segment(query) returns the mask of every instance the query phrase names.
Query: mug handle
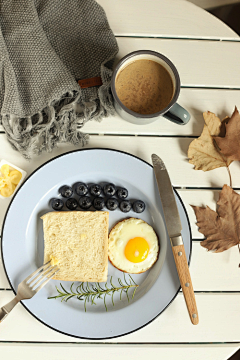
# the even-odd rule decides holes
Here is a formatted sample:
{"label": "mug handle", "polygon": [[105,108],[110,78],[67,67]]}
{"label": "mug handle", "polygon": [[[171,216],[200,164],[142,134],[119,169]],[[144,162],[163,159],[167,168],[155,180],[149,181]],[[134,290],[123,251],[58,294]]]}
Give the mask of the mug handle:
{"label": "mug handle", "polygon": [[171,108],[169,111],[162,115],[165,117],[165,118],[179,125],[184,125],[188,123],[191,117],[188,111],[181,106],[177,103],[175,103]]}

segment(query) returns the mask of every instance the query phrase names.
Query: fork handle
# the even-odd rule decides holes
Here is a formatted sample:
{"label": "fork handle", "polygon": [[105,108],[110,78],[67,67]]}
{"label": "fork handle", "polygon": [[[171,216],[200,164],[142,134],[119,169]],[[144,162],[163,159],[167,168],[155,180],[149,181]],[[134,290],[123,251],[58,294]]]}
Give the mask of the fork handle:
{"label": "fork handle", "polygon": [[15,298],[8,303],[2,307],[0,309],[0,323],[5,319],[10,312],[20,300],[19,300],[17,296],[15,296]]}

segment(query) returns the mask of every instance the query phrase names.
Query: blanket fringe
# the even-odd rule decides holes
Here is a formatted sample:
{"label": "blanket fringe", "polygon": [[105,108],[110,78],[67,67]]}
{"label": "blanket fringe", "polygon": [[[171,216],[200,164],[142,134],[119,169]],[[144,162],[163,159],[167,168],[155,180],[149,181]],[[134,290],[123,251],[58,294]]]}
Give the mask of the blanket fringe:
{"label": "blanket fringe", "polygon": [[52,101],[46,108],[34,115],[22,118],[9,114],[5,114],[1,116],[2,125],[6,133],[7,138],[13,148],[21,153],[25,158],[29,160],[44,151],[51,152],[60,143],[70,143],[79,146],[84,146],[88,143],[89,135],[80,131],[84,124],[88,121],[93,119],[99,121],[104,117],[114,113],[114,109],[112,105],[112,100],[108,84],[100,87],[98,91],[98,99],[90,99],[90,101],[82,103],[80,93],[74,92],[63,95],[61,99]]}

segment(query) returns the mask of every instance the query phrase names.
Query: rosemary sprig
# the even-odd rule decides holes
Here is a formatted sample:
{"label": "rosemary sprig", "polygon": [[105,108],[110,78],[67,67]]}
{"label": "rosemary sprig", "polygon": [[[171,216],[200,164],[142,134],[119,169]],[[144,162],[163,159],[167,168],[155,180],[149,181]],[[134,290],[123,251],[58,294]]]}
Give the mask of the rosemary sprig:
{"label": "rosemary sprig", "polygon": [[50,299],[54,299],[61,298],[61,300],[66,302],[71,298],[75,297],[79,300],[84,301],[84,308],[86,313],[86,303],[90,301],[91,305],[96,305],[95,300],[99,298],[104,300],[105,309],[108,311],[106,303],[106,296],[110,295],[112,300],[112,304],[114,307],[114,300],[113,298],[115,293],[118,292],[120,293],[120,301],[122,298],[122,294],[125,292],[129,303],[129,295],[128,293],[130,288],[134,288],[134,290],[131,298],[133,299],[138,286],[129,274],[128,275],[129,277],[127,282],[126,278],[124,273],[124,283],[119,277],[118,280],[119,286],[115,286],[112,281],[112,276],[110,279],[110,286],[106,283],[101,286],[99,282],[92,284],[81,282],[76,288],[74,293],[73,287],[74,283],[72,283],[70,287],[70,291],[66,290],[60,282],[60,290],[56,285],[56,289],[59,295],[47,298]]}

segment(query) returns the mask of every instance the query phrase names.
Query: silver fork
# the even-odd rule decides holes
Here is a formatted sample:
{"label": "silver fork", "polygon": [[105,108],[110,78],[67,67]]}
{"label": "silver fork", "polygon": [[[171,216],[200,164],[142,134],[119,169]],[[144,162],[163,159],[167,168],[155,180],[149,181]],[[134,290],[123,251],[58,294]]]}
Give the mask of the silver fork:
{"label": "silver fork", "polygon": [[15,306],[19,301],[32,298],[32,297],[48,283],[59,270],[59,269],[56,265],[54,266],[51,265],[51,260],[35,271],[19,284],[17,294],[13,300],[8,303],[4,306],[0,308],[0,322],[5,319],[10,312]]}

